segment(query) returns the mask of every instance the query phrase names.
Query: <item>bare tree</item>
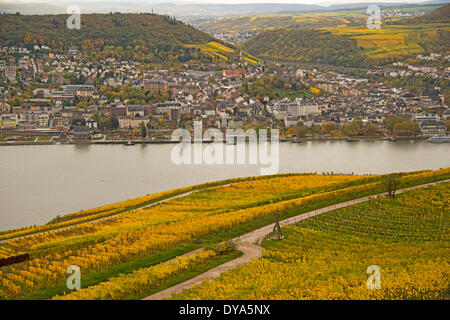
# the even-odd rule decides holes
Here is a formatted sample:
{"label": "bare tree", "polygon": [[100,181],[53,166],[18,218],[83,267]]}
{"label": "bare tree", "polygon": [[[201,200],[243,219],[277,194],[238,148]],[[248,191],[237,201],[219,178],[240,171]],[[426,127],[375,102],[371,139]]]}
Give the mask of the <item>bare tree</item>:
{"label": "bare tree", "polygon": [[391,198],[395,198],[395,193],[397,190],[399,186],[400,182],[397,174],[389,174],[384,178],[383,182],[387,190],[390,199]]}

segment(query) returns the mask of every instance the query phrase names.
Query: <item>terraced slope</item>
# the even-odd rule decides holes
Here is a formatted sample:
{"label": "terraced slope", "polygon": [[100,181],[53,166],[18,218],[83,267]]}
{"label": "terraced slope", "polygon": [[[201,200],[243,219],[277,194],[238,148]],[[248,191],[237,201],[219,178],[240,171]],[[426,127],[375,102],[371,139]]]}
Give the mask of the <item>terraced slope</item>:
{"label": "terraced slope", "polygon": [[[261,258],[224,274],[219,278],[215,279],[175,297],[185,299],[447,299],[450,285],[450,267],[448,257],[450,257],[449,235],[450,229],[450,182],[425,189],[408,192],[393,199],[378,199],[350,207],[340,209],[308,219],[296,225],[285,228],[285,239],[279,241],[267,240],[264,244],[268,249]],[[380,289],[368,289],[367,282],[369,275],[366,273],[368,266],[377,265],[381,270]]]}
{"label": "terraced slope", "polygon": [[[171,280],[189,277],[193,268],[197,273],[235,255],[232,249],[223,254],[216,250],[210,256],[181,262],[172,269],[165,268],[147,269],[160,263],[199,248],[207,248],[273,223],[273,213],[280,212],[282,218],[292,217],[315,209],[385,191],[381,176],[335,175],[330,173],[321,175],[313,174],[293,174],[244,178],[210,184],[204,188],[192,188],[193,192],[181,197],[170,198],[153,206],[119,213],[107,219],[99,219],[80,223],[64,228],[55,228],[31,235],[8,240],[0,245],[3,255],[9,256],[20,253],[27,253],[31,257],[27,261],[0,268],[0,299],[46,299],[66,293],[67,267],[74,264],[81,268],[83,276],[82,286],[89,287],[112,281],[135,280],[142,274],[152,277],[155,271],[170,274]],[[426,171],[403,174],[399,181],[401,187],[450,178],[450,168],[433,171]],[[133,297],[133,284],[124,284],[124,288],[131,288],[129,292],[121,292],[121,297]],[[151,291],[159,290],[158,280],[152,284]],[[151,294],[139,287],[139,295]]]}

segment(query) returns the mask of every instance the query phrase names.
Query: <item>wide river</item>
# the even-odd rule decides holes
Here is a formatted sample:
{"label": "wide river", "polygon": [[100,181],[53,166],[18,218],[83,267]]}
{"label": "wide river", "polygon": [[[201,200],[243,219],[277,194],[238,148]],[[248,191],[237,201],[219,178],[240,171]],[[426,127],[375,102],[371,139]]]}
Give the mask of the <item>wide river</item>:
{"label": "wide river", "polygon": [[[45,223],[56,216],[165,190],[228,178],[260,175],[260,165],[249,164],[237,165],[208,165],[204,164],[176,165],[171,159],[171,151],[175,145],[168,144],[132,145],[59,145],[37,146],[12,146],[0,147],[0,230]],[[328,171],[359,174],[370,173],[382,173],[428,169],[436,169],[450,166],[450,144],[434,144],[423,141],[362,141],[351,143],[340,141],[326,141],[324,142],[306,142],[299,144],[281,143],[279,149],[279,173],[304,172],[320,172]]]}

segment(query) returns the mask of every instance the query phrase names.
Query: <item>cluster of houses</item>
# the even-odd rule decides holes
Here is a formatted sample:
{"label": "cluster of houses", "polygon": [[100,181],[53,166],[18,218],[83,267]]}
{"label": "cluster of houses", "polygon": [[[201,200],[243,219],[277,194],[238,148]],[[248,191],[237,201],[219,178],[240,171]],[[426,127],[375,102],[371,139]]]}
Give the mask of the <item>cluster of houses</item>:
{"label": "cluster of houses", "polygon": [[[445,133],[449,112],[442,95],[437,99],[426,96],[416,97],[404,89],[388,87],[382,83],[374,83],[366,79],[354,79],[335,72],[321,72],[315,69],[294,69],[279,66],[264,72],[263,66],[230,65],[226,66],[206,65],[186,65],[186,71],[144,70],[138,62],[117,60],[110,58],[93,63],[81,57],[76,48],[71,48],[68,54],[55,54],[46,48],[37,46],[34,51],[15,49],[12,55],[10,46],[2,49],[8,58],[0,61],[0,71],[5,84],[0,89],[0,129],[13,130],[26,130],[47,129],[72,134],[77,139],[89,139],[99,127],[99,116],[115,117],[119,131],[140,128],[143,124],[150,130],[170,130],[191,125],[194,119],[203,119],[207,125],[222,129],[255,126],[269,127],[282,124],[287,128],[296,127],[299,122],[308,127],[325,123],[332,123],[339,127],[358,117],[365,123],[383,125],[383,119],[391,115],[405,116],[419,123],[424,134]],[[281,99],[249,96],[243,89],[244,78],[258,79],[276,76],[287,83],[301,83],[315,90],[313,94]],[[167,101],[148,104],[132,104],[117,97],[108,97],[100,93],[100,87],[117,88],[128,85],[135,89],[167,95]],[[18,95],[23,87],[33,82],[32,97],[23,97],[21,104],[9,104],[12,92]],[[90,101],[89,105],[79,108],[74,101]]]}
{"label": "cluster of houses", "polygon": [[237,44],[244,41],[248,40],[254,37],[260,33],[264,31],[265,30],[261,28],[261,29],[250,30],[246,30],[233,32],[223,32],[215,33],[213,36],[216,38],[228,43]]}
{"label": "cluster of houses", "polygon": [[285,120],[285,127],[295,127],[300,120],[304,126],[309,127],[325,123],[333,124],[338,128],[352,121],[357,117],[362,119],[363,124],[372,123],[379,126],[383,126],[383,120],[389,116],[399,116],[407,118],[418,123],[423,134],[427,135],[438,134],[446,134],[446,121],[450,119],[450,110],[445,104],[444,95],[416,97],[403,88],[391,88],[382,83],[374,83],[366,79],[355,79],[333,72],[320,72],[316,70],[307,70],[299,69],[294,73],[304,84],[321,90],[326,93],[308,99],[304,97],[293,100],[286,99],[269,104],[269,108],[274,118]]}
{"label": "cluster of houses", "polygon": [[[398,61],[387,67],[368,71],[369,74],[375,74],[382,75],[386,77],[392,77],[397,78],[417,76],[423,76],[432,77],[436,79],[443,79],[450,80],[450,67],[445,65],[438,67],[430,65],[416,65],[400,61]],[[438,54],[431,54],[430,56],[426,56],[418,55],[417,59],[432,61],[439,59],[435,57],[442,57]],[[450,62],[450,55],[441,58]]]}
{"label": "cluster of houses", "polygon": [[390,9],[392,8],[383,8],[381,11],[381,16],[384,17],[417,17],[422,16],[428,13],[428,12],[423,10],[411,11],[407,10],[403,10],[400,8]]}

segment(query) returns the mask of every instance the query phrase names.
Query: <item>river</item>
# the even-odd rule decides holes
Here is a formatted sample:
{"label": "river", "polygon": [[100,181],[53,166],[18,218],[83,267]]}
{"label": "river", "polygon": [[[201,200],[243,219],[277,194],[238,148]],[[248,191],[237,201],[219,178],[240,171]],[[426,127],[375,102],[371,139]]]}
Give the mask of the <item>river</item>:
{"label": "river", "polygon": [[[44,224],[56,216],[165,190],[223,179],[256,175],[260,175],[260,165],[249,164],[237,165],[208,165],[204,164],[176,165],[171,161],[171,151],[174,145],[169,144],[129,145],[64,145],[14,146],[0,147],[0,199],[1,203],[0,222],[0,230],[3,230],[37,224]],[[370,173],[382,173],[428,169],[436,169],[450,166],[450,144],[434,144],[423,141],[360,141],[351,143],[343,141],[316,141],[297,144],[281,143],[279,149],[279,173],[302,172],[320,172],[328,171],[359,174]]]}

